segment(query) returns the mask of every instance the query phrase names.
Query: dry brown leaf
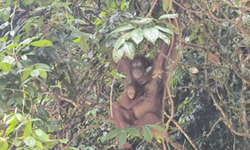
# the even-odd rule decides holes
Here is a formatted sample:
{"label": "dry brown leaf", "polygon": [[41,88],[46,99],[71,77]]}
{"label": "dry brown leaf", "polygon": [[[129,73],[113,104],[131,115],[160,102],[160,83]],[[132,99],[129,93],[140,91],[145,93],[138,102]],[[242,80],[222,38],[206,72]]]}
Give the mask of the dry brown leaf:
{"label": "dry brown leaf", "polygon": [[153,77],[151,78],[157,78],[157,77],[161,78],[161,74],[164,72],[161,70],[155,70],[153,73]]}
{"label": "dry brown leaf", "polygon": [[219,5],[217,1],[214,1],[212,2],[211,11],[214,12],[216,11],[219,12]]}
{"label": "dry brown leaf", "polygon": [[213,54],[209,54],[208,57],[209,61],[217,65],[221,65],[221,64],[217,56]]}

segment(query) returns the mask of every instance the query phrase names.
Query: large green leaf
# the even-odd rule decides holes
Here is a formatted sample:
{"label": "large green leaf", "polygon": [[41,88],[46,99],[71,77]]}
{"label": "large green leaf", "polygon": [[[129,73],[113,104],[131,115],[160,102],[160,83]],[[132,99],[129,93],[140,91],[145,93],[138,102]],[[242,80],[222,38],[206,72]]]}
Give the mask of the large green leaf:
{"label": "large green leaf", "polygon": [[85,37],[81,37],[81,39],[79,45],[81,49],[85,52],[87,52],[89,46],[87,40],[89,39]]}
{"label": "large green leaf", "polygon": [[159,32],[159,38],[160,38],[168,45],[170,45],[170,40],[168,36],[167,36],[163,33]]}
{"label": "large green leaf", "polygon": [[39,129],[37,129],[36,131],[35,129],[36,136],[37,134],[37,139],[42,142],[48,142],[49,140],[49,135],[46,134],[43,130]]}
{"label": "large green leaf", "polygon": [[13,43],[9,45],[4,48],[5,49],[9,49],[14,48],[20,45],[16,43]]}
{"label": "large green leaf", "polygon": [[134,136],[140,136],[140,134],[138,130],[139,129],[133,128],[126,128],[125,131]]}
{"label": "large green leaf", "polygon": [[46,39],[42,40],[41,40],[30,43],[30,45],[37,47],[47,47],[52,46],[52,42],[48,40],[44,40]]}
{"label": "large green leaf", "polygon": [[39,74],[41,78],[42,77],[44,79],[48,78],[47,77],[47,72],[43,70],[39,70]]}
{"label": "large green leaf", "polygon": [[146,141],[151,142],[153,138],[152,132],[150,130],[147,126],[143,126],[142,128],[142,132],[143,136]]}
{"label": "large green leaf", "polygon": [[160,15],[159,20],[168,19],[170,19],[173,18],[171,19],[176,18],[178,17],[178,14],[166,14],[161,16]]}
{"label": "large green leaf", "polygon": [[40,106],[37,107],[37,112],[40,118],[44,120],[45,121],[47,121],[49,117],[49,113],[46,111],[44,107]]}
{"label": "large green leaf", "polygon": [[159,36],[159,32],[157,28],[153,27],[149,28],[144,28],[143,31],[143,36],[149,41],[154,44],[155,44],[155,43]]}
{"label": "large green leaf", "polygon": [[142,25],[148,24],[153,21],[153,18],[143,18],[139,20],[131,20],[128,22],[132,23]]}
{"label": "large green leaf", "polygon": [[0,62],[0,69],[2,69],[2,71],[6,72],[10,72],[12,65],[8,63],[4,63]]}
{"label": "large green leaf", "polygon": [[120,36],[122,37],[119,37],[117,41],[115,43],[114,47],[115,49],[119,49],[121,45],[125,42],[125,40],[124,36]]}
{"label": "large green leaf", "polygon": [[44,69],[49,71],[50,70],[50,66],[46,65],[48,64],[40,63],[36,63],[35,65],[36,69]]}
{"label": "large green leaf", "polygon": [[6,138],[0,137],[0,141],[1,145],[0,146],[0,150],[7,150],[8,146],[8,142]]}
{"label": "large green leaf", "polygon": [[131,59],[133,59],[135,54],[135,47],[133,43],[131,42],[125,42],[122,47],[121,50],[122,48],[125,53],[125,57],[126,56]]}
{"label": "large green leaf", "polygon": [[15,58],[11,56],[5,56],[2,62],[4,63],[13,64],[15,62]]}
{"label": "large green leaf", "polygon": [[106,136],[104,140],[106,141],[107,140],[113,139],[115,137],[121,132],[121,129],[113,129],[115,130],[111,130]]}
{"label": "large green leaf", "polygon": [[123,49],[117,49],[119,50],[113,49],[113,54],[112,52],[113,59],[116,63],[123,57],[124,53],[125,53]]}
{"label": "large green leaf", "polygon": [[32,67],[30,67],[28,68],[23,71],[22,80],[23,81],[24,81],[28,78],[32,71]]}
{"label": "large green leaf", "polygon": [[127,133],[125,131],[121,131],[123,132],[120,132],[118,139],[118,141],[120,145],[124,145],[126,143],[127,137]]}
{"label": "large green leaf", "polygon": [[111,32],[110,34],[121,32],[125,31],[136,28],[132,25],[131,24],[127,24],[127,25],[119,27]]}
{"label": "large green leaf", "polygon": [[171,30],[168,28],[162,27],[158,25],[154,26],[154,27],[166,33],[168,33],[172,35],[173,34],[172,30]]}
{"label": "large green leaf", "polygon": [[172,7],[172,0],[162,0],[163,6],[163,10],[166,11],[170,10]]}
{"label": "large green leaf", "polygon": [[164,131],[166,129],[161,126],[154,124],[150,124],[152,125],[146,125],[149,127],[159,131]]}
{"label": "large green leaf", "polygon": [[5,22],[9,20],[11,9],[11,7],[5,7],[7,8],[3,9],[3,11],[0,11],[1,12],[2,12],[2,15],[3,19]]}
{"label": "large green leaf", "polygon": [[40,75],[40,71],[36,69],[34,70],[32,70],[30,74],[32,77],[38,77]]}
{"label": "large green leaf", "polygon": [[136,29],[131,32],[131,37],[133,41],[137,44],[139,44],[143,39],[143,31],[140,27],[139,29]]}
{"label": "large green leaf", "polygon": [[13,131],[14,131],[15,128],[17,124],[17,120],[14,120],[9,126],[6,130],[5,134],[8,135]]}
{"label": "large green leaf", "polygon": [[24,40],[19,44],[22,45],[22,44],[26,45],[31,43],[33,39],[32,38],[28,38]]}
{"label": "large green leaf", "polygon": [[36,142],[36,140],[32,137],[30,136],[26,138],[25,137],[24,142],[25,144],[30,147],[34,147]]}
{"label": "large green leaf", "polygon": [[17,114],[13,113],[9,115],[6,120],[5,124],[8,124],[6,125],[11,124],[15,123],[17,118],[16,119],[16,115]]}

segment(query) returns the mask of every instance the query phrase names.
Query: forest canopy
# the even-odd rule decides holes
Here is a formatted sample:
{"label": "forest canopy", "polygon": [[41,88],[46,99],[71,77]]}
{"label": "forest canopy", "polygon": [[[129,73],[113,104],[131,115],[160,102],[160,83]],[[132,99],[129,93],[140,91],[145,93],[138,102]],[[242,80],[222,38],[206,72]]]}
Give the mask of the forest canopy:
{"label": "forest canopy", "polygon": [[[86,0],[82,1],[74,0],[0,0],[0,150],[15,149],[81,149],[85,150],[104,149],[124,149],[129,142],[129,149],[157,149],[172,150],[176,149],[193,150],[234,150],[239,149],[246,150],[250,149],[250,135],[249,131],[250,117],[250,0],[139,0]],[[162,118],[160,124],[146,125],[140,130],[135,127],[117,129],[111,116],[112,103],[119,100],[129,80],[128,76],[112,65],[123,59],[132,59],[138,55],[154,60],[159,55],[168,60],[163,73],[168,75],[164,80],[164,90]],[[170,55],[161,56],[162,42],[166,44],[168,50],[174,50],[176,57]],[[164,136],[160,138],[152,137],[151,128],[161,131]]]}

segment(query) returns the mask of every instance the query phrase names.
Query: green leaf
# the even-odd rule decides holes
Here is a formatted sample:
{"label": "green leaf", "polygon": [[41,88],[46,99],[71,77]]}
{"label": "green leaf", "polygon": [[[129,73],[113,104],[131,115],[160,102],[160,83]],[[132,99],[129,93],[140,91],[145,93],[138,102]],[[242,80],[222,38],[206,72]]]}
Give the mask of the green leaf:
{"label": "green leaf", "polygon": [[87,52],[87,51],[89,47],[88,42],[87,43],[88,38],[82,37],[81,38],[79,45],[82,51],[83,49],[83,52]]}
{"label": "green leaf", "polygon": [[159,131],[164,131],[166,129],[161,126],[154,124],[149,124],[151,125],[146,125],[149,127]]}
{"label": "green leaf", "polygon": [[6,37],[0,38],[0,42],[4,42],[3,43],[7,41],[8,40],[8,36],[4,36]]}
{"label": "green leaf", "polygon": [[126,128],[125,131],[134,136],[138,136],[139,138],[140,134],[139,132],[138,129],[134,128]]}
{"label": "green leaf", "polygon": [[32,131],[32,122],[28,121],[26,124],[24,131],[24,136],[27,137],[31,135]]}
{"label": "green leaf", "polygon": [[39,70],[40,73],[38,74],[44,79],[48,78],[47,77],[47,72],[43,70]]}
{"label": "green leaf", "polygon": [[6,131],[6,135],[8,135],[15,129],[17,122],[17,121],[16,119],[13,123],[12,121],[12,125],[11,123],[10,125],[7,129]]}
{"label": "green leaf", "polygon": [[125,52],[124,53],[123,49],[117,49],[119,50],[114,49],[112,55],[113,53],[112,57],[113,55],[113,60],[117,63],[123,56]]}
{"label": "green leaf", "polygon": [[159,32],[157,28],[153,27],[149,28],[144,28],[143,31],[143,36],[149,41],[154,44],[156,43],[154,42],[158,39],[159,35]]}
{"label": "green leaf", "polygon": [[122,26],[112,31],[110,34],[121,32],[125,31],[136,28],[132,25],[130,24],[126,24],[128,25]]}
{"label": "green leaf", "polygon": [[166,14],[161,16],[160,16],[158,20],[167,19],[171,18],[169,19],[173,18],[171,19],[176,18],[178,17],[178,14]]}
{"label": "green leaf", "polygon": [[178,111],[183,108],[184,104],[182,103],[178,105],[177,110]]}
{"label": "green leaf", "polygon": [[119,146],[120,145],[124,145],[126,143],[127,137],[127,133],[125,131],[121,131],[123,132],[120,132],[118,139]]}
{"label": "green leaf", "polygon": [[7,150],[8,146],[8,143],[6,139],[1,137],[0,138],[0,145],[1,143],[0,147],[1,145],[0,150]]}
{"label": "green leaf", "polygon": [[47,47],[52,46],[52,42],[48,40],[38,40],[40,41],[36,41],[29,44],[36,47]]}
{"label": "green leaf", "polygon": [[81,37],[79,37],[73,40],[74,43],[79,43],[81,39]]}
{"label": "green leaf", "polygon": [[15,115],[18,121],[19,122],[23,122],[24,120],[24,116],[22,114],[18,113],[15,114]]}
{"label": "green leaf", "polygon": [[15,60],[15,58],[11,56],[5,56],[3,60],[2,61],[3,63],[14,64]]}
{"label": "green leaf", "polygon": [[122,48],[125,53],[125,57],[126,56],[131,59],[133,59],[135,54],[135,47],[133,43],[131,42],[125,42],[122,47],[121,50]]}
{"label": "green leaf", "polygon": [[38,129],[36,130],[35,131],[36,135],[38,136],[37,139],[42,142],[48,142],[49,141],[49,137],[43,130],[39,129]]}
{"label": "green leaf", "polygon": [[121,129],[116,129],[112,130],[108,133],[104,139],[104,141],[106,141],[112,139],[118,135],[121,131]]}
{"label": "green leaf", "polygon": [[169,37],[164,34],[161,32],[159,32],[159,38],[163,40],[167,45],[170,45],[170,41]]}
{"label": "green leaf", "polygon": [[22,37],[24,33],[18,33],[18,35],[16,35],[13,41],[13,43],[18,43],[19,42],[21,37]]}
{"label": "green leaf", "polygon": [[40,106],[38,106],[37,109],[38,116],[42,118],[42,119],[46,121],[49,117],[49,113],[46,111],[44,107]]}
{"label": "green leaf", "polygon": [[25,137],[24,142],[25,144],[30,147],[34,147],[36,142],[36,140],[32,137],[30,136],[26,138]]}
{"label": "green leaf", "polygon": [[172,35],[174,33],[168,28],[167,28],[156,25],[157,26],[153,26],[156,28],[164,32],[168,33]]}
{"label": "green leaf", "polygon": [[46,65],[48,64],[40,63],[36,63],[35,65],[36,69],[43,69],[50,70],[50,66]]}
{"label": "green leaf", "polygon": [[3,10],[2,16],[4,21],[7,22],[9,20],[11,9],[11,7],[7,7],[4,9]]}
{"label": "green leaf", "polygon": [[36,140],[36,145],[35,143],[36,148],[41,148],[36,150],[44,149],[43,144],[41,142],[37,141]]}
{"label": "green leaf", "polygon": [[54,62],[60,62],[61,60],[60,56],[56,50],[52,49],[47,49],[47,52],[50,59]]}
{"label": "green leaf", "polygon": [[59,139],[60,142],[66,144],[68,143],[69,139]]}
{"label": "green leaf", "polygon": [[203,44],[203,35],[201,33],[199,36],[198,34],[198,39],[199,43]]}
{"label": "green leaf", "polygon": [[121,10],[125,10],[126,9],[126,5],[127,1],[123,1],[120,6]]}
{"label": "green leaf", "polygon": [[139,44],[143,39],[143,30],[139,28],[140,29],[136,29],[131,32],[131,37],[133,41],[137,44]]}
{"label": "green leaf", "polygon": [[9,49],[17,47],[19,44],[15,43],[11,44],[5,47],[4,49]]}
{"label": "green leaf", "polygon": [[139,20],[131,20],[128,22],[140,25],[143,25],[148,24],[153,21],[153,18],[143,18]]}
{"label": "green leaf", "polygon": [[[50,129],[56,132],[60,130],[58,128],[60,127],[60,123],[59,122],[54,120],[51,120],[47,122],[48,125]],[[46,120],[48,120],[47,118]]]}
{"label": "green leaf", "polygon": [[142,132],[143,136],[146,141],[151,142],[153,138],[152,132],[150,130],[147,126],[143,126],[142,128]]}
{"label": "green leaf", "polygon": [[32,68],[28,68],[24,70],[22,77],[22,81],[25,81],[29,76],[31,74]]}
{"label": "green leaf", "polygon": [[34,77],[38,77],[40,75],[40,71],[36,69],[31,71],[30,75]]}
{"label": "green leaf", "polygon": [[12,65],[8,63],[0,63],[0,69],[2,69],[2,71],[6,72],[10,72]]}
{"label": "green leaf", "polygon": [[13,113],[8,116],[6,121],[5,124],[12,124],[16,122],[16,117],[15,113]]}
{"label": "green leaf", "polygon": [[96,116],[96,115],[99,110],[98,108],[94,108],[90,110],[87,114],[89,115],[90,114],[94,116]]}
{"label": "green leaf", "polygon": [[[1,23],[0,28],[1,30],[9,26],[11,24],[8,22],[6,22],[2,24]],[[1,9],[0,11],[1,13]]]}
{"label": "green leaf", "polygon": [[162,0],[163,4],[163,10],[166,11],[170,10],[172,7],[172,0]]}
{"label": "green leaf", "polygon": [[115,43],[114,47],[115,49],[119,49],[121,45],[125,42],[125,40],[124,36],[120,36],[122,37],[119,37],[117,41]]}
{"label": "green leaf", "polygon": [[26,39],[20,43],[20,45],[24,44],[25,45],[30,44],[28,43],[32,42],[32,39],[30,38],[28,38]]}

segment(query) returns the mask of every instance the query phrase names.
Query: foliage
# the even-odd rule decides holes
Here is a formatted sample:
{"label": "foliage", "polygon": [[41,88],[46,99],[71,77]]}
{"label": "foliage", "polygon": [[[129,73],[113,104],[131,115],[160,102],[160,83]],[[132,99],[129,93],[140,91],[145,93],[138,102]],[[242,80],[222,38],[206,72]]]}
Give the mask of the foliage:
{"label": "foliage", "polygon": [[[0,6],[0,149],[115,149],[126,142],[127,137],[135,150],[150,147],[157,149],[176,149],[178,144],[187,149],[250,149],[249,131],[250,113],[249,107],[250,85],[250,54],[249,1],[202,0],[178,1],[173,0],[151,1],[147,0],[137,1],[133,0],[129,1],[99,0],[91,1],[35,0],[1,0]],[[176,48],[179,52],[181,58],[179,62],[175,63],[175,69],[168,72],[171,76],[171,95],[174,99],[174,104],[169,101],[169,95],[165,102],[175,106],[173,110],[166,108],[164,115],[163,127],[168,131],[162,145],[152,139],[150,128],[162,131],[162,126],[148,125],[142,128],[142,136],[136,128],[115,129],[110,119],[110,101],[118,100],[127,79],[109,66],[112,58],[116,61],[125,56],[131,58],[136,54],[144,54],[150,57],[154,57],[160,46],[160,39],[170,45],[170,37],[175,33],[179,33],[178,45]],[[169,18],[179,18],[180,26],[176,27],[169,23]],[[175,12],[177,7],[183,8],[181,12]],[[173,111],[174,118],[170,118]],[[169,128],[167,121],[171,123]]]}

